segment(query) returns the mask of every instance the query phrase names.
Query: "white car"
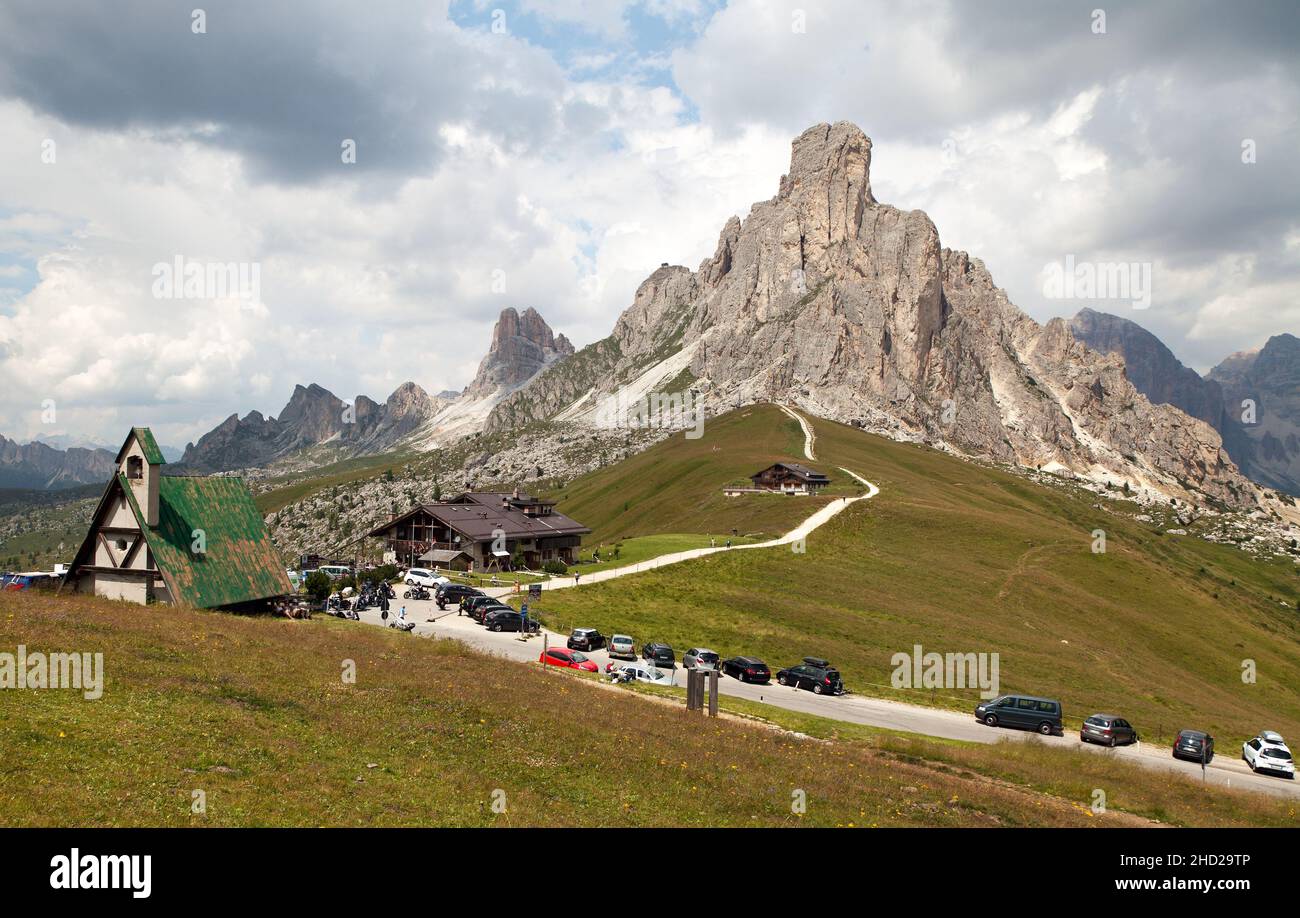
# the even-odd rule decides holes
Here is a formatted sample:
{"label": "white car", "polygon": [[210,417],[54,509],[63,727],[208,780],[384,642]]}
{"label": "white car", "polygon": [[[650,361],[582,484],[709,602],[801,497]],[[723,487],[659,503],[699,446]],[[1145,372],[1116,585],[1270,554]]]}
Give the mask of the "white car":
{"label": "white car", "polygon": [[658,668],[642,662],[621,664],[611,663],[606,666],[606,671],[612,678],[617,674],[622,674],[622,681],[635,681],[649,684],[668,685],[673,684],[671,676]]}
{"label": "white car", "polygon": [[1243,744],[1242,757],[1254,772],[1267,771],[1283,775],[1291,779],[1295,778],[1295,765],[1290,751],[1283,741],[1281,736],[1272,731],[1264,731],[1258,736]]}
{"label": "white car", "polygon": [[441,584],[450,582],[447,578],[442,577],[427,569],[413,568],[406,572],[404,579],[405,585],[418,585],[432,590]]}

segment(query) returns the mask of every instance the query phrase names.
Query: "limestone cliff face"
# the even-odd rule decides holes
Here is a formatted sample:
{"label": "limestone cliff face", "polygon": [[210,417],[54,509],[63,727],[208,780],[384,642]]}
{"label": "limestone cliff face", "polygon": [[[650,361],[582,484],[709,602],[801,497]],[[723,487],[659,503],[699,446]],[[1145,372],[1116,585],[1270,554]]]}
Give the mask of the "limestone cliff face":
{"label": "limestone cliff face", "polygon": [[538,371],[558,359],[575,353],[571,343],[563,335],[555,336],[549,326],[535,309],[529,307],[521,314],[513,308],[507,308],[502,311],[494,329],[492,341],[488,352],[481,363],[475,378],[465,393],[471,399],[480,398],[516,388],[533,377]]}
{"label": "limestone cliff face", "polygon": [[548,370],[496,406],[487,423],[489,430],[558,417],[577,420],[603,396],[662,372],[661,385],[678,379],[684,365],[713,408],[759,400],[792,402],[824,416],[982,456],[1143,487],[1194,500],[1212,498],[1237,507],[1254,502],[1253,490],[1224,452],[1219,436],[1210,426],[1166,405],[1151,405],[1124,376],[1122,359],[1097,353],[1076,340],[1063,319],[1040,325],[1010,303],[978,259],[942,247],[937,229],[921,211],[903,211],[875,200],[870,185],[871,141],[854,124],[813,126],[794,140],[790,167],[774,198],[754,205],[746,218],[727,221],[712,257],[695,270],[665,265],[646,278],[609,338]]}

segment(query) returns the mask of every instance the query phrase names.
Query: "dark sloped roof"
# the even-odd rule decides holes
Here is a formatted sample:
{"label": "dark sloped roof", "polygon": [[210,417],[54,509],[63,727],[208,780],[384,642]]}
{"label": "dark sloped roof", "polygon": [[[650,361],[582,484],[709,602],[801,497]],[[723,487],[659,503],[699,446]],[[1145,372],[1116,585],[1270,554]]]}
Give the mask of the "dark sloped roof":
{"label": "dark sloped roof", "polygon": [[426,552],[418,557],[420,561],[435,562],[451,562],[462,556],[467,558],[471,557],[466,552],[458,550],[435,549]]}
{"label": "dark sloped roof", "polygon": [[[822,473],[801,464],[789,462],[778,462],[768,468],[783,468],[793,472],[800,477],[808,480],[821,481],[829,481],[828,477]],[[762,474],[762,471],[768,471],[766,469],[754,474],[757,475]]]}
{"label": "dark sloped roof", "polygon": [[[155,561],[175,600],[200,608],[212,608],[292,593],[292,588],[262,518],[241,478],[232,477],[193,477],[163,476],[160,480],[159,518],[157,528],[142,527]],[[126,479],[118,477],[138,519],[144,518]],[[202,530],[207,551],[198,555],[191,550],[195,530]]]}
{"label": "dark sloped roof", "polygon": [[[387,530],[417,512],[423,511],[472,541],[491,540],[498,528],[510,539],[526,539],[585,534],[591,532],[589,528],[562,514],[554,512],[545,515],[531,516],[514,507],[503,508],[499,506],[500,499],[504,494],[474,494],[477,498],[497,498],[470,501],[463,503],[437,503],[421,504],[371,531],[370,536],[384,536]],[[458,500],[472,495],[462,495]]]}

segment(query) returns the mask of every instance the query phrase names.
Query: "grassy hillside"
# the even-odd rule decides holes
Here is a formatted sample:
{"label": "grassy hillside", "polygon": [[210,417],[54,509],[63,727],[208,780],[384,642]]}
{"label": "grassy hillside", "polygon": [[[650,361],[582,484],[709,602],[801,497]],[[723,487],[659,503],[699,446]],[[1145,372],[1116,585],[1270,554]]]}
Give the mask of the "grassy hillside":
{"label": "grassy hillside", "polygon": [[[474,653],[452,641],[432,641],[327,618],[304,622],[26,594],[0,594],[0,650],[103,652],[107,676],[102,698],[90,702],[72,690],[8,690],[0,712],[0,824],[8,826],[250,825],[657,826],[667,825],[852,826],[1127,825],[1137,820],[1118,812],[1096,818],[1078,801],[1037,793],[1010,781],[973,773],[952,749],[939,767],[920,760],[917,748],[804,738],[757,724],[688,714],[684,708],[577,678]],[[1229,795],[1219,798],[1244,812],[1266,805]],[[794,790],[806,793],[807,814],[791,813]],[[206,813],[191,811],[196,789],[206,795]],[[355,683],[340,678],[347,661],[355,661]],[[505,813],[493,812],[493,799],[505,799]]]}
{"label": "grassy hillside", "polygon": [[[961,708],[974,704],[975,691],[899,691],[890,687],[891,657],[920,643],[927,652],[999,652],[1001,689],[1060,697],[1072,722],[1100,710],[1123,713],[1152,741],[1189,725],[1213,731],[1226,751],[1264,727],[1300,737],[1300,623],[1295,606],[1300,579],[1291,561],[1261,562],[1233,548],[1172,535],[1112,511],[1114,504],[1073,488],[1048,487],[912,445],[894,443],[846,426],[814,419],[820,468],[851,467],[882,488],[878,497],[856,504],[808,538],[805,554],[781,549],[736,552],[545,596],[542,613],[555,627],[588,626],[671,642],[678,649],[705,644],[725,654],[753,653],[782,666],[814,653],[836,662],[855,691]],[[753,456],[765,446],[775,453],[792,450],[793,423],[775,408],[761,407],[712,420],[698,442],[674,438],[624,464],[573,483],[559,509],[595,519],[601,530],[691,532],[710,483],[734,476],[736,455]],[[749,527],[762,528],[763,506],[726,508],[738,520],[752,509]],[[1243,660],[1254,659],[1259,680],[1244,685],[1241,676]],[[1093,530],[1107,532],[1107,553],[1091,552]],[[782,509],[811,507],[788,498]],[[792,521],[785,516],[769,529],[782,529]]]}
{"label": "grassy hillside", "polygon": [[702,438],[690,441],[680,434],[620,463],[600,469],[549,495],[561,502],[559,509],[593,529],[583,545],[596,545],[630,537],[664,533],[693,533],[726,537],[734,530],[741,535],[768,537],[782,535],[836,496],[861,493],[856,484],[823,462],[817,465],[837,480],[822,496],[796,497],[772,494],[727,498],[722,493],[722,486],[735,482],[748,483],[748,475],[781,460],[803,462],[803,435],[797,422],[769,407],[732,412],[716,433],[710,421]]}

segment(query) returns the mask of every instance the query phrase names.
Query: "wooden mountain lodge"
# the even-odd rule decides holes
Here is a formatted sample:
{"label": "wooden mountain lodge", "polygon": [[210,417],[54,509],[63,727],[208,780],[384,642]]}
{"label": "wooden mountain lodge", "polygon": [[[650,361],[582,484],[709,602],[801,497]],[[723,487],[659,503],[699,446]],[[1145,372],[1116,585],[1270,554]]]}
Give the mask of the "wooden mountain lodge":
{"label": "wooden mountain lodge", "polygon": [[773,491],[788,494],[814,494],[829,485],[830,479],[825,475],[811,468],[795,463],[776,463],[750,476],[754,490]]}
{"label": "wooden mountain lodge", "polygon": [[[513,557],[520,556],[523,566],[536,571],[547,561],[556,560],[573,565],[582,538],[590,529],[554,510],[554,502],[539,499],[515,489],[511,492],[467,492],[445,502],[421,504],[371,531],[368,536],[383,540],[387,549],[402,565],[459,566],[459,561],[478,571],[511,569]],[[450,564],[438,565],[438,558],[449,558]]]}

